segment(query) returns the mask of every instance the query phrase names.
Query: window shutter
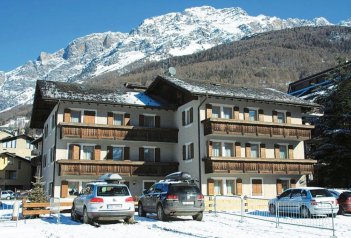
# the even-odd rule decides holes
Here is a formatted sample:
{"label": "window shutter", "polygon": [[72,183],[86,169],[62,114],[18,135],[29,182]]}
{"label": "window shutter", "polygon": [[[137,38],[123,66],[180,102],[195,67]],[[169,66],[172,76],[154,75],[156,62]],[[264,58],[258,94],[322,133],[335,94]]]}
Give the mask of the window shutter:
{"label": "window shutter", "polygon": [[191,150],[191,158],[194,158],[194,143],[192,143],[190,144]]}
{"label": "window shutter", "polygon": [[190,123],[194,122],[193,121],[193,108],[190,108]]}
{"label": "window shutter", "polygon": [[101,150],[101,146],[100,145],[96,145],[95,147],[94,154],[94,160],[100,160]]}
{"label": "window shutter", "polygon": [[129,113],[125,113],[124,116],[124,125],[126,126],[130,126],[130,114]]}
{"label": "window shutter", "polygon": [[275,158],[279,159],[280,157],[280,152],[279,145],[277,144],[274,145],[274,150]]}
{"label": "window shutter", "polygon": [[250,143],[246,143],[245,146],[245,154],[246,158],[251,158],[251,147]]}
{"label": "window shutter", "polygon": [[240,142],[236,142],[235,145],[235,157],[240,158],[241,156],[241,146]]}
{"label": "window shutter", "polygon": [[64,108],[64,122],[70,122],[71,120],[71,110],[66,108],[65,110]]}
{"label": "window shutter", "polygon": [[160,162],[160,148],[155,148],[155,162]]}
{"label": "window shutter", "polygon": [[294,159],[294,149],[293,145],[289,145],[288,148],[288,153],[289,159]]}
{"label": "window shutter", "polygon": [[237,106],[235,106],[233,110],[234,115],[233,116],[234,119],[238,120],[239,118],[239,107]]}
{"label": "window shutter", "polygon": [[277,191],[277,195],[281,194],[282,192],[282,181],[279,179],[277,179],[276,186]]}
{"label": "window shutter", "polygon": [[112,160],[113,158],[113,147],[111,146],[107,146],[107,160]]}
{"label": "window shutter", "polygon": [[248,108],[244,108],[244,119],[245,121],[249,121],[249,109]]}
{"label": "window shutter", "polygon": [[287,124],[291,124],[291,112],[286,112],[286,122]]}
{"label": "window shutter", "polygon": [[95,111],[84,111],[84,123],[87,124],[95,124]]}
{"label": "window shutter", "polygon": [[182,125],[185,126],[185,111],[183,111],[182,114]]}
{"label": "window shutter", "polygon": [[139,126],[144,126],[144,115],[139,115]]}
{"label": "window shutter", "polygon": [[141,147],[139,149],[139,161],[144,161],[144,149],[145,148]]}
{"label": "window shutter", "polygon": [[257,179],[253,179],[252,182],[252,195],[255,196],[261,196],[262,194],[262,180]]}
{"label": "window shutter", "polygon": [[211,157],[212,155],[212,141],[208,141],[208,157]]}
{"label": "window shutter", "polygon": [[262,158],[266,158],[266,148],[265,144],[260,144],[260,157]]}
{"label": "window shutter", "polygon": [[70,144],[69,147],[69,156],[70,158],[68,159],[75,160],[79,160],[80,158],[80,146],[75,144]]}
{"label": "window shutter", "polygon": [[124,160],[130,160],[130,148],[128,147],[124,147]]}
{"label": "window shutter", "polygon": [[206,104],[206,119],[208,119],[212,117],[212,105],[210,104]]}
{"label": "window shutter", "polygon": [[183,160],[186,160],[186,145],[183,145],[183,151],[182,149],[183,155]]}
{"label": "window shutter", "polygon": [[264,113],[263,109],[259,109],[258,111],[259,117],[259,121],[263,122],[264,120]]}
{"label": "window shutter", "polygon": [[237,195],[242,195],[243,194],[242,191],[242,179],[238,178],[236,181]]}
{"label": "window shutter", "polygon": [[212,179],[208,179],[207,182],[208,191],[208,195],[213,196],[214,194],[214,180]]}
{"label": "window shutter", "polygon": [[109,125],[113,125],[113,113],[112,112],[108,112],[107,119],[107,124]]}
{"label": "window shutter", "polygon": [[160,128],[160,116],[155,116],[155,126],[156,128]]}
{"label": "window shutter", "polygon": [[68,181],[61,181],[61,198],[65,198],[68,197]]}
{"label": "window shutter", "polygon": [[277,111],[272,111],[272,119],[273,123],[277,123],[278,121],[277,115]]}
{"label": "window shutter", "polygon": [[290,182],[290,187],[292,188],[296,188],[296,180],[295,179],[291,179]]}

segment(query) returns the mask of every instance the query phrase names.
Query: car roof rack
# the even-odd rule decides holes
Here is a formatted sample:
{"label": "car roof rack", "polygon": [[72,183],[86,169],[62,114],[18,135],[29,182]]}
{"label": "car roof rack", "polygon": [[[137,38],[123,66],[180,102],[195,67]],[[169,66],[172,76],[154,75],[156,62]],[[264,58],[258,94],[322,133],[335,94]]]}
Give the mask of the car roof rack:
{"label": "car roof rack", "polygon": [[169,174],[162,180],[159,181],[162,182],[182,182],[193,183],[198,180],[194,179],[193,179],[189,173],[183,172],[179,171],[181,172],[176,172]]}
{"label": "car roof rack", "polygon": [[115,173],[107,173],[99,177],[99,179],[95,182],[104,182],[110,184],[119,184],[121,183],[123,179],[122,178],[119,174]]}

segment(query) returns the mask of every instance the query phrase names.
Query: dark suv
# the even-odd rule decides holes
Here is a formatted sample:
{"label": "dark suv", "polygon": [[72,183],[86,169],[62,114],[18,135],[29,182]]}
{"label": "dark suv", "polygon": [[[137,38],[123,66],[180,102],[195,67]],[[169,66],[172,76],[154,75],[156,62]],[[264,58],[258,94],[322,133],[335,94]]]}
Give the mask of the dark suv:
{"label": "dark suv", "polygon": [[204,197],[201,193],[198,187],[188,174],[179,172],[166,176],[165,180],[161,180],[150,187],[149,189],[144,191],[138,202],[138,215],[141,217],[145,217],[147,213],[156,213],[159,220],[164,221],[168,219],[168,217],[175,216],[192,216],[194,220],[201,221],[203,217],[203,212],[205,207],[204,202]]}

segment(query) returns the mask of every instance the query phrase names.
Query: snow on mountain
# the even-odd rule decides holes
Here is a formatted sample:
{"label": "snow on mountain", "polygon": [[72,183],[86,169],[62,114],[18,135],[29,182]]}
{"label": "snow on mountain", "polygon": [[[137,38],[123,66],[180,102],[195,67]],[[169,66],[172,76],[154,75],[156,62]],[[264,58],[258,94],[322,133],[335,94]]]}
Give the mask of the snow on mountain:
{"label": "snow on mountain", "polygon": [[112,32],[96,33],[75,39],[65,48],[51,54],[42,51],[37,59],[29,62],[9,72],[0,72],[0,111],[17,105],[31,103],[36,80],[47,80],[77,82],[83,82],[87,79],[115,69],[120,73],[127,72],[129,67],[136,63],[142,63],[148,61],[158,61],[173,56],[185,55],[208,49],[217,45],[234,41],[253,34],[269,31],[302,26],[323,26],[332,24],[322,17],[311,20],[293,18],[283,19],[261,15],[255,16],[249,16],[242,8],[233,8],[217,9],[208,6],[185,9],[182,13],[173,13],[146,19],[137,27],[128,33]]}

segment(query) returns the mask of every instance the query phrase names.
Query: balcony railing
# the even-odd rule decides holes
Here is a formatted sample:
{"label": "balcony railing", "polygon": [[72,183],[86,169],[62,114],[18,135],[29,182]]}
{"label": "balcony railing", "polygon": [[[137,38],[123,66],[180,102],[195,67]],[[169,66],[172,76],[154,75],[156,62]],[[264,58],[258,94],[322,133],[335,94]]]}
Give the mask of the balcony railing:
{"label": "balcony railing", "polygon": [[141,141],[167,142],[171,142],[178,143],[178,129],[166,128],[149,128],[145,127],[125,126],[98,125],[89,125],[74,123],[60,123],[61,129],[61,138],[73,138],[96,139],[126,140]]}
{"label": "balcony railing", "polygon": [[213,157],[204,159],[205,167],[205,173],[223,173],[227,174],[236,173],[266,174],[289,174],[298,175],[309,174],[313,173],[314,169],[315,160],[297,159],[272,159],[234,158],[228,158]]}
{"label": "balcony railing", "polygon": [[221,134],[241,136],[253,136],[276,137],[287,138],[291,139],[306,140],[311,138],[311,130],[315,127],[310,125],[286,124],[282,124],[266,122],[252,121],[245,121],[230,119],[223,119],[211,118],[203,121],[204,125],[204,135],[215,134]]}
{"label": "balcony railing", "polygon": [[119,161],[103,160],[97,161],[91,160],[58,160],[59,168],[59,172],[60,176],[69,175],[101,175],[107,173],[117,173],[123,176],[164,176],[170,173],[178,171],[178,162],[155,162],[133,161]]}

